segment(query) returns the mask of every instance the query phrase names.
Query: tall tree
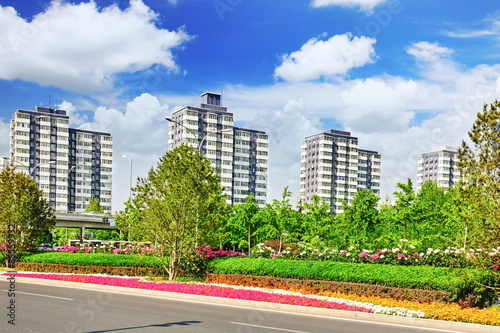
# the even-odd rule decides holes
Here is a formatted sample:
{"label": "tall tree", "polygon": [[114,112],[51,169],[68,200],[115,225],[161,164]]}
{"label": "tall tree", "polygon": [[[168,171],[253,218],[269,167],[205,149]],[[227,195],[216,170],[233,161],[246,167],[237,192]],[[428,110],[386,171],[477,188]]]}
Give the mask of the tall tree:
{"label": "tall tree", "polygon": [[468,218],[473,220],[476,226],[474,243],[475,247],[495,248],[500,246],[500,132],[500,102],[496,101],[490,105],[485,104],[482,112],[477,113],[477,118],[468,134],[473,147],[471,147],[463,140],[459,152],[459,166],[464,183],[460,188],[460,195],[464,204],[469,206],[471,214]]}
{"label": "tall tree", "polygon": [[445,217],[443,208],[446,200],[445,192],[444,189],[440,188],[435,181],[426,181],[416,196],[411,208],[413,215],[415,237],[423,248],[441,248],[446,247],[447,241],[446,236],[442,233],[446,230],[443,228]]}
{"label": "tall tree", "polygon": [[30,248],[34,248],[40,244],[45,243],[49,241],[49,230],[55,227],[55,222],[54,211],[50,204],[43,198],[43,192],[37,186],[31,177],[23,173],[15,173],[13,168],[8,168],[0,174],[0,244],[5,244],[7,247],[0,247],[0,252],[5,260],[9,260],[10,268],[15,261],[23,252]]}
{"label": "tall tree", "polygon": [[217,212],[223,211],[226,204],[219,179],[207,158],[200,155],[199,151],[186,145],[182,145],[169,151],[160,159],[156,168],[151,168],[147,178],[141,178],[134,191],[138,200],[138,205],[135,213],[141,216],[137,221],[141,226],[144,233],[151,239],[156,239],[161,253],[160,259],[171,281],[177,276],[182,261],[191,255],[197,242],[201,243],[212,237],[208,231],[215,230],[220,223],[222,215]]}
{"label": "tall tree", "polygon": [[363,189],[357,192],[350,206],[344,200],[343,205],[344,212],[338,217],[337,226],[337,231],[343,232],[344,243],[345,245],[352,246],[359,249],[363,246],[368,246],[375,237],[375,232],[379,219],[379,213],[377,207],[378,201],[380,200],[372,191]]}
{"label": "tall tree", "polygon": [[259,210],[253,195],[249,195],[244,203],[233,206],[233,213],[228,222],[232,236],[232,244],[238,246],[238,248],[248,248],[248,256],[251,257],[251,248],[252,244],[251,239],[253,235],[258,227],[257,222],[259,221],[256,217]]}
{"label": "tall tree", "polygon": [[[302,210],[306,213],[304,219],[303,228],[303,235],[302,240],[314,243],[319,242],[320,240],[324,241],[331,236],[330,234],[333,217],[330,208],[331,208],[329,204],[316,195],[312,195],[312,203],[305,203],[302,209],[297,213],[303,214]],[[299,202],[298,208],[302,208],[302,206]]]}
{"label": "tall tree", "polygon": [[99,200],[97,198],[93,197],[92,197],[89,202],[89,203],[85,209],[85,212],[91,212],[104,213],[104,209],[100,204]]}
{"label": "tall tree", "polygon": [[415,193],[413,187],[413,183],[409,177],[406,184],[398,183],[396,187],[400,189],[401,191],[394,192],[395,197],[396,195],[397,200],[395,204],[396,216],[404,231],[403,238],[408,240],[408,232],[414,221],[413,216],[413,212],[411,209],[412,204],[415,199]]}

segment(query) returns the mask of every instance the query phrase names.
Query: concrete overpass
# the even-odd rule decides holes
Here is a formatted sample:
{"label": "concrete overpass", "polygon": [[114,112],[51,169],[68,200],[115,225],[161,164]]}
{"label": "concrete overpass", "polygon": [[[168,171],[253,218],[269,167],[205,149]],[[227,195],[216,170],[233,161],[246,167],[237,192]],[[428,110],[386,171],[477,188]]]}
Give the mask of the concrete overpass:
{"label": "concrete overpass", "polygon": [[81,234],[82,240],[85,233],[86,228],[90,229],[113,230],[117,230],[114,224],[114,216],[107,215],[98,213],[55,213],[56,227],[75,228],[81,229]]}

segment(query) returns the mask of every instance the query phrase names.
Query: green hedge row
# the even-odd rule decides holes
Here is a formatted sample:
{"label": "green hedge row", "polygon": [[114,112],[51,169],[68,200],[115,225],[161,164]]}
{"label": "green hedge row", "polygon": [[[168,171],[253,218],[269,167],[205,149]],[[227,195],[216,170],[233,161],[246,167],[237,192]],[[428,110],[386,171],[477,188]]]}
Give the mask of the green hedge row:
{"label": "green hedge row", "polygon": [[443,291],[447,293],[450,301],[457,301],[476,296],[479,304],[489,304],[496,300],[496,293],[491,289],[483,287],[479,284],[490,285],[494,284],[493,278],[489,275],[475,270],[469,269],[458,271],[453,271],[447,268],[418,266],[399,266],[393,265],[357,264],[323,261],[307,261],[240,258],[218,258],[208,263],[208,272],[218,274],[237,274],[308,280],[313,280],[360,283],[410,289],[418,289]]}
{"label": "green hedge row", "polygon": [[161,268],[161,262],[156,258],[150,256],[132,255],[109,254],[91,253],[76,253],[54,252],[44,252],[23,257],[18,261],[29,263],[38,263],[57,264],[81,266],[101,266],[124,267],[138,267]]}

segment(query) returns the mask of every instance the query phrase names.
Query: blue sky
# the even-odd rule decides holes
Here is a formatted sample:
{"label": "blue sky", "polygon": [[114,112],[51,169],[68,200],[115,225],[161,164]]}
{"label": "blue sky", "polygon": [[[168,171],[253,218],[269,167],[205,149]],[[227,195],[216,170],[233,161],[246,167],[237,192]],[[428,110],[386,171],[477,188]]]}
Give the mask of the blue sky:
{"label": "blue sky", "polygon": [[236,125],[265,130],[270,134],[269,188],[268,201],[279,197],[285,186],[289,186],[296,200],[299,192],[300,142],[306,136],[331,128],[346,129],[359,137],[360,148],[376,150],[382,154],[382,195],[391,194],[397,184],[409,177],[415,180],[418,154],[439,146],[458,146],[467,133],[483,103],[494,101],[500,94],[500,14],[498,1],[430,0],[168,0],[94,1],[0,0],[0,136],[0,154],[8,155],[8,123],[16,109],[32,109],[37,105],[50,105],[66,109],[70,115],[72,126],[111,132],[115,139],[113,194],[113,210],[120,210],[128,194],[129,165],[123,154],[134,160],[134,178],[144,176],[166,150],[168,129],[164,118],[180,107],[199,104],[199,95],[206,91],[224,92],[223,102],[235,116]]}

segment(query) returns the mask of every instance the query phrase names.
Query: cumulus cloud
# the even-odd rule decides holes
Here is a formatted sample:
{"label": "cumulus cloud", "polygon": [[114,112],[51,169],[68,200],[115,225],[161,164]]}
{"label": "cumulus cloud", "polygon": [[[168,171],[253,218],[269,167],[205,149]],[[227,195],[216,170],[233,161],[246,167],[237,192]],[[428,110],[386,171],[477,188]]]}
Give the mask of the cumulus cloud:
{"label": "cumulus cloud", "polygon": [[330,77],[338,75],[343,75],[353,68],[365,66],[363,65],[374,62],[375,52],[373,45],[376,41],[375,39],[362,36],[362,37],[353,37],[348,34],[336,35],[327,40],[323,40],[316,38],[311,39],[298,50],[282,57],[282,62],[280,66],[275,69],[275,76],[290,82],[298,82],[318,79],[321,77]]}
{"label": "cumulus cloud", "polygon": [[173,31],[157,28],[155,24],[157,15],[140,0],[130,0],[130,6],[123,11],[115,4],[100,10],[94,1],[77,4],[53,1],[45,11],[37,15],[29,22],[21,18],[12,7],[0,7],[0,78],[8,80],[20,79],[44,85],[52,85],[74,91],[102,91],[112,87],[116,73],[131,73],[143,70],[155,64],[162,66],[167,71],[177,71],[178,67],[171,50],[182,45],[191,38],[182,28]]}
{"label": "cumulus cloud", "polygon": [[164,117],[169,114],[168,105],[161,104],[157,98],[148,94],[143,94],[125,105],[123,110],[109,108],[102,106],[97,108],[91,121],[81,124],[78,128],[105,132],[109,132],[113,137],[114,151],[113,168],[113,193],[112,206],[115,211],[123,208],[123,204],[128,198],[130,170],[129,161],[121,156],[126,155],[133,160],[133,186],[135,186],[137,177],[146,177],[149,169],[157,164],[157,160],[167,151],[168,126]]}
{"label": "cumulus cloud", "polygon": [[56,107],[62,110],[65,110],[67,115],[69,116],[70,126],[77,126],[87,121],[88,117],[85,115],[81,115],[77,112],[76,107],[70,102],[64,101]]}
{"label": "cumulus cloud", "polygon": [[363,11],[367,12],[371,12],[375,7],[386,2],[388,0],[312,0],[311,6],[316,8],[320,7],[335,6],[340,6],[344,7],[353,8],[359,7]]}
{"label": "cumulus cloud", "polygon": [[[304,98],[299,97],[295,98],[290,98],[283,107],[271,109],[259,114],[247,125],[251,128],[265,130],[269,137],[269,163],[270,167],[268,175],[269,179],[268,189],[268,198],[279,198],[281,195],[285,186],[289,186],[289,190],[295,195],[299,196],[300,166],[301,153],[300,146],[304,137],[320,131],[322,126],[318,117],[309,118],[305,112]],[[267,119],[264,124],[261,119]]]}

